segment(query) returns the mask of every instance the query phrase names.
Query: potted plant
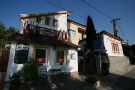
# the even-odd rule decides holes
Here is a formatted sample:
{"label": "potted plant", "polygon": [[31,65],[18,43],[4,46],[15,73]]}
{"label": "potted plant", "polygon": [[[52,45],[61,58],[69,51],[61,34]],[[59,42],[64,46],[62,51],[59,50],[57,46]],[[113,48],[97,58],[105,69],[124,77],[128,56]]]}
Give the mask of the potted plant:
{"label": "potted plant", "polygon": [[24,65],[22,69],[23,75],[24,80],[27,81],[28,85],[30,88],[34,88],[36,80],[37,80],[38,76],[37,63],[33,61],[35,60],[31,59],[27,61]]}
{"label": "potted plant", "polygon": [[20,76],[19,72],[15,72],[17,73],[13,73],[13,75],[9,77],[11,81],[10,90],[18,90],[18,89],[20,85]]}
{"label": "potted plant", "polygon": [[100,80],[98,76],[96,75],[90,75],[92,76],[88,76],[85,80],[88,84],[91,84],[89,85],[93,88],[91,89],[98,89],[100,86]]}

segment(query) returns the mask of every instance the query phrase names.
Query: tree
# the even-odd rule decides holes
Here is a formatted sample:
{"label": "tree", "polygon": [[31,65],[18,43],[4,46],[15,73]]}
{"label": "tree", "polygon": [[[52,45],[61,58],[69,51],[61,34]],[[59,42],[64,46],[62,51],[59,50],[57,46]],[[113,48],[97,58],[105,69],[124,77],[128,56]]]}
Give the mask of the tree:
{"label": "tree", "polygon": [[10,42],[9,39],[16,31],[17,30],[13,27],[12,26],[6,29],[7,28],[3,25],[5,24],[0,23],[0,52],[3,48],[4,50],[5,44],[6,44]]}
{"label": "tree", "polygon": [[87,21],[86,35],[86,48],[92,50],[90,51],[94,51],[94,41],[96,38],[96,31],[91,17],[89,15]]}
{"label": "tree", "polygon": [[86,36],[86,43],[85,58],[85,63],[86,67],[85,65],[86,72],[90,74],[94,74],[95,72],[94,68],[95,70],[94,66],[95,67],[94,51],[94,41],[96,38],[96,31],[91,17],[89,15],[87,21]]}

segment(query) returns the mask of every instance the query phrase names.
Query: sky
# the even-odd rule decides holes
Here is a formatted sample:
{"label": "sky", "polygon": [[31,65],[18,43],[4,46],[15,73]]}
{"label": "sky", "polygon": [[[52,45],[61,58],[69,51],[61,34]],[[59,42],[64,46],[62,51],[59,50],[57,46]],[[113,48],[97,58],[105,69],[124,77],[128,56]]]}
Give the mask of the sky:
{"label": "sky", "polygon": [[[87,17],[88,15],[92,17],[95,27],[98,33],[99,31],[105,30],[109,32],[113,33],[113,29],[111,21],[112,19],[121,18],[121,20],[117,21],[117,27],[118,33],[124,40],[128,40],[130,45],[135,44],[135,16],[135,0],[84,0],[94,7],[94,8],[93,8],[84,3],[83,0],[0,0],[0,22],[2,22],[6,27],[13,26],[19,29],[20,27],[20,22],[19,15],[23,13],[43,13],[57,11],[61,11],[65,9],[67,10],[71,10],[72,12],[69,16],[68,18],[80,23],[86,25],[87,21]],[[104,12],[105,14],[105,15],[103,14]],[[94,9],[95,8],[96,8],[96,10]]]}

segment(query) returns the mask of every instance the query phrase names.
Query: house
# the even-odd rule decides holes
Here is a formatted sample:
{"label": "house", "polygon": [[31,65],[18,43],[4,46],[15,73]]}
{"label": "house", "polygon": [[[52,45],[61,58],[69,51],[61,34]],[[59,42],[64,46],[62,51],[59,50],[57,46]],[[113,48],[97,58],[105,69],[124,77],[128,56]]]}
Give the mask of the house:
{"label": "house", "polygon": [[[102,57],[102,53],[107,53],[110,63],[110,72],[115,73],[119,71],[123,70],[124,67],[128,65],[129,65],[129,61],[128,57],[126,57],[123,53],[122,43],[122,39],[121,38],[110,33],[106,31],[102,31],[99,33],[97,33],[97,37],[95,41],[94,42],[94,51],[97,56],[96,62],[97,72],[101,72],[101,60],[100,58]],[[80,49],[83,51],[86,44],[86,39],[84,39],[79,42],[79,46],[83,49]]]}
{"label": "house", "polygon": [[[35,14],[21,14],[20,17],[21,25],[21,29],[19,33],[17,33],[11,37],[12,41],[10,49],[9,61],[8,66],[6,80],[10,79],[9,78],[9,75],[11,75],[15,72],[16,72],[22,68],[24,63],[25,63],[30,59],[32,58],[35,62],[37,62],[39,66],[38,65],[39,73],[44,69],[47,73],[48,72],[51,70],[61,70],[62,72],[69,73],[74,76],[76,76],[78,73],[78,54],[77,50],[78,48],[78,44],[76,44],[69,41],[72,39],[69,39],[68,26],[67,27],[68,22],[68,18],[67,20],[68,14],[71,12],[67,11],[60,11],[58,12],[41,13]],[[59,72],[54,72],[51,74],[56,74]]]}
{"label": "house", "polygon": [[110,72],[117,73],[118,71],[122,71],[124,67],[128,66],[129,64],[129,58],[124,55],[123,52],[122,43],[122,39],[121,38],[110,33],[105,31],[100,32],[101,36],[102,34],[104,48],[106,52],[108,55],[110,62]]}
{"label": "house", "polygon": [[86,38],[86,33],[85,35],[86,31],[86,26],[84,25],[69,19],[67,20],[68,22],[68,29],[70,37],[71,38],[69,38],[71,42],[77,45],[79,45],[79,41],[85,38]]}
{"label": "house", "polygon": [[108,55],[109,56],[125,56],[123,55],[122,42],[121,44],[122,40],[120,37],[116,36],[115,36],[112,34],[108,32],[104,31],[103,31],[99,33],[102,35],[102,36],[104,47],[106,51],[106,52]]}

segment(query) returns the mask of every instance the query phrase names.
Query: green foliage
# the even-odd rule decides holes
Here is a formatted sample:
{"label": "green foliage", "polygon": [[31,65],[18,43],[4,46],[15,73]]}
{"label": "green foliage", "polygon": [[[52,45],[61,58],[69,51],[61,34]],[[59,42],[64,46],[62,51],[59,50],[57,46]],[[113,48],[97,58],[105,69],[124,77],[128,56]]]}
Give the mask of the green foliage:
{"label": "green foliage", "polygon": [[86,35],[86,48],[92,50],[94,50],[94,41],[96,38],[96,31],[91,17],[89,15],[87,21]]}
{"label": "green foliage", "polygon": [[13,75],[8,78],[12,81],[16,81],[20,79],[20,71],[19,71],[15,73],[13,73]]}
{"label": "green foliage", "polygon": [[37,63],[33,61],[35,60],[31,59],[26,62],[28,63],[25,63],[22,69],[23,75],[23,77],[24,79],[29,81],[30,80],[36,80],[38,76]]}
{"label": "green foliage", "polygon": [[98,82],[99,78],[97,75],[92,75],[88,77],[84,80],[88,83],[91,84],[95,84],[97,80]]}
{"label": "green foliage", "polygon": [[4,24],[0,23],[0,32],[4,30],[5,30],[5,28]]}
{"label": "green foliage", "polygon": [[10,27],[6,29],[6,28],[1,22],[0,25],[0,50],[1,50],[6,46],[4,45],[10,42],[9,39],[16,31],[17,30],[13,27]]}

